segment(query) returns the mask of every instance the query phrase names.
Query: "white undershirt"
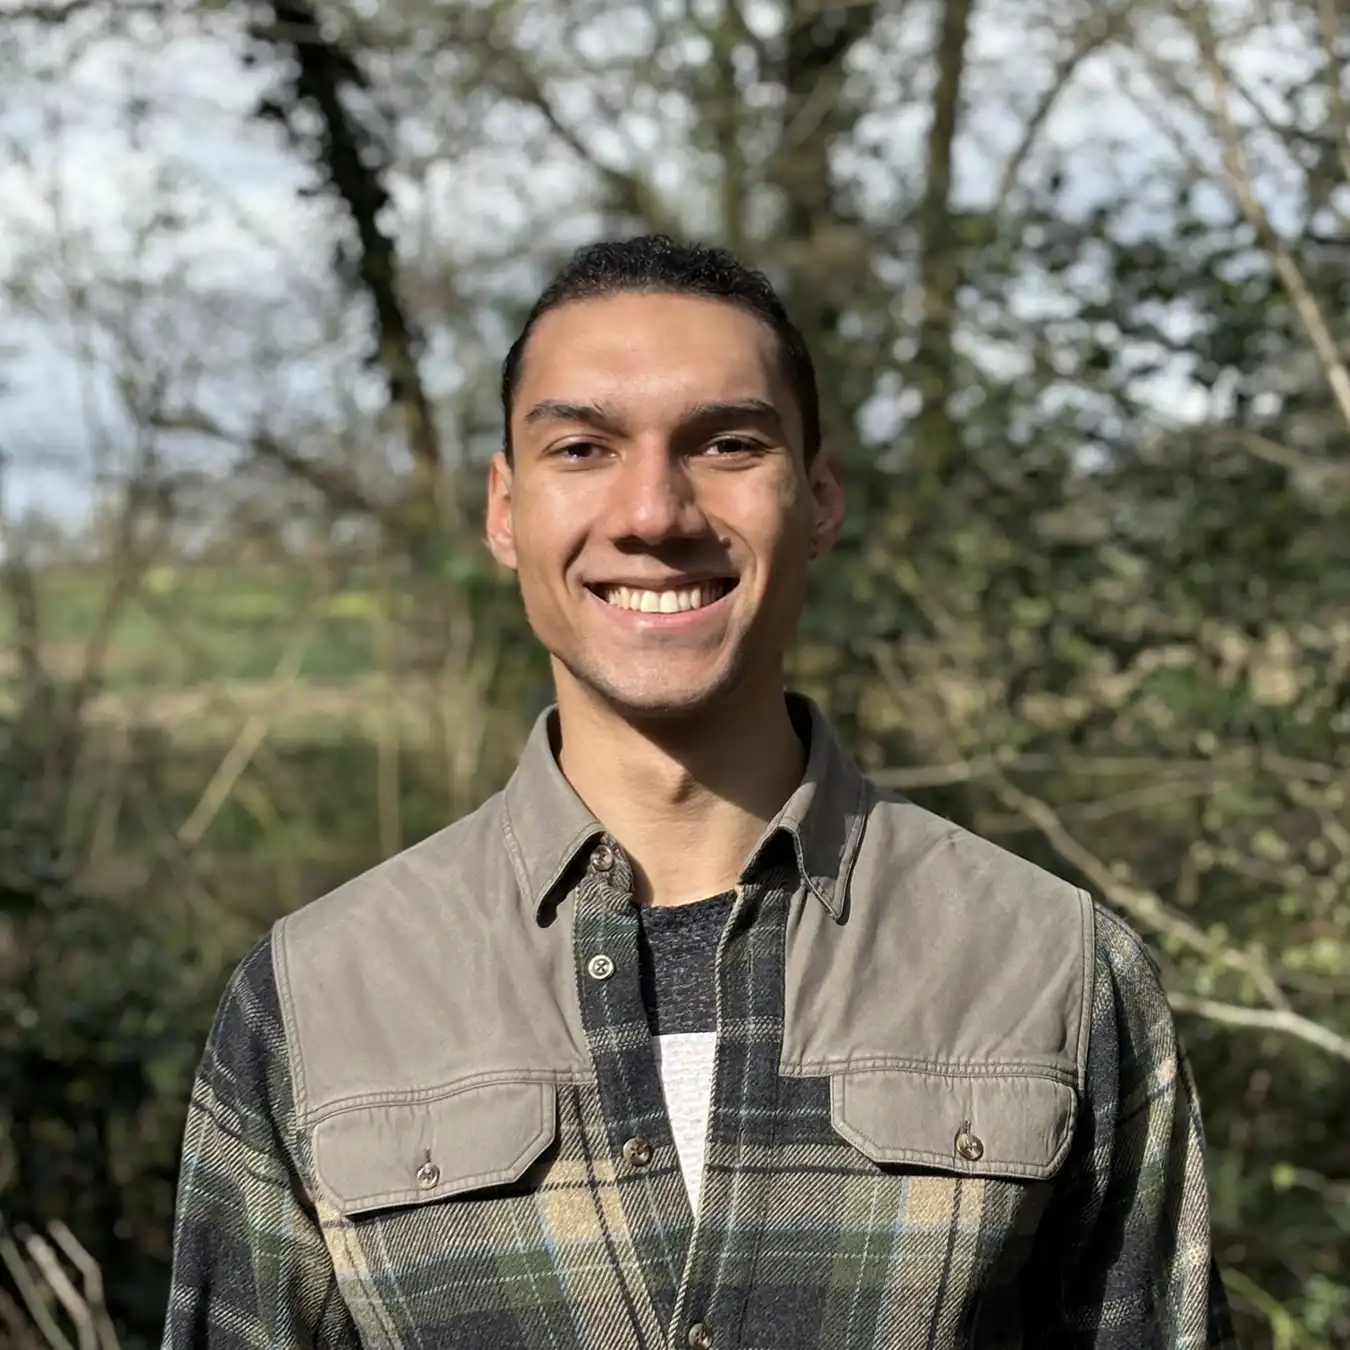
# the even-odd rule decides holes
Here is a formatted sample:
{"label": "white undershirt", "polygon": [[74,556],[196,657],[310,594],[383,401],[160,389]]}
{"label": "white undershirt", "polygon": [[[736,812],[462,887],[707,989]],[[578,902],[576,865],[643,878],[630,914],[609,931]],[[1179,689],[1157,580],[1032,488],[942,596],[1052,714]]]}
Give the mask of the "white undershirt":
{"label": "white undershirt", "polygon": [[663,1033],[653,1037],[656,1060],[679,1161],[692,1208],[698,1213],[704,1167],[705,1149],[711,1101],[717,1032]]}

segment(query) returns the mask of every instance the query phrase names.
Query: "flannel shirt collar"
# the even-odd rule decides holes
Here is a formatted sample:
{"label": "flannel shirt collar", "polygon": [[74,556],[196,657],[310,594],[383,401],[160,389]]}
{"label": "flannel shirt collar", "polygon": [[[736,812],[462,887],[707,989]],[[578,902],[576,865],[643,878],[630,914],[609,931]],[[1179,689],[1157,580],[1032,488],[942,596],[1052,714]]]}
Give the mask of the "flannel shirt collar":
{"label": "flannel shirt collar", "polygon": [[[844,917],[848,879],[859,848],[871,791],[868,781],[839,742],[826,717],[811,699],[788,693],[789,709],[798,728],[809,731],[809,758],[802,779],[752,851],[740,880],[749,882],[770,863],[774,844],[785,838],[790,841],[803,883],[837,921]],[[554,749],[559,731],[555,704],[540,714],[504,793],[503,832],[523,900],[536,920],[578,858],[606,834],[603,826],[578,797],[558,766]]]}

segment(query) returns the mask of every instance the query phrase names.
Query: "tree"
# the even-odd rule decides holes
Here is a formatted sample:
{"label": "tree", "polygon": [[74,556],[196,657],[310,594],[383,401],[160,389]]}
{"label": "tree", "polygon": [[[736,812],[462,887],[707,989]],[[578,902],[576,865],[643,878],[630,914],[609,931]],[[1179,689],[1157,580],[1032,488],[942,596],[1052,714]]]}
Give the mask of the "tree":
{"label": "tree", "polygon": [[[493,786],[547,685],[519,613],[478,544],[481,461],[499,436],[495,366],[542,277],[574,246],[599,233],[657,229],[729,242],[780,281],[817,351],[828,436],[844,457],[853,507],[841,547],[821,565],[793,678],[825,703],[876,775],[1089,888],[1132,920],[1157,955],[1197,1067],[1210,1135],[1219,1250],[1250,1346],[1329,1347],[1350,1340],[1345,1142],[1350,838],[1347,759],[1346,490],[1344,35],[1334,5],[1013,0],[785,0],[653,6],[541,1],[249,3],[147,9],[133,42],[207,41],[244,92],[234,128],[284,186],[242,231],[232,285],[211,285],[192,259],[193,230],[247,215],[242,189],[199,193],[191,161],[161,151],[136,250],[92,249],[72,207],[27,237],[7,293],[38,323],[77,319],[88,369],[118,373],[117,485],[133,482],[137,446],[154,448],[141,513],[168,490],[174,568],[200,556],[268,561],[268,676],[318,703],[303,634],[333,630],[332,608],[360,615],[377,719],[359,733],[362,771],[334,773],[334,748],[272,741],[270,713],[245,709],[206,754],[181,729],[135,751],[133,780],[190,781],[143,795],[161,815],[156,877],[200,898],[198,974],[169,1003],[177,1026],[202,1025],[220,969],[281,900],[255,901],[261,874],[289,906],[474,802]],[[7,87],[23,91],[51,65],[47,95],[80,78],[79,47],[108,42],[128,12],[91,1],[20,21],[25,61]],[[82,963],[116,921],[85,897],[46,929],[31,996],[51,1008],[103,983]],[[149,612],[198,685],[222,660],[187,630],[207,600],[187,584],[148,589],[138,567],[126,593]],[[43,568],[9,570],[16,687],[41,687],[51,648]],[[367,816],[379,822],[359,842],[278,862],[302,821],[328,842]],[[51,1033],[76,1064],[101,1042],[74,1024]],[[103,831],[102,868],[150,847]],[[31,161],[60,157],[56,132],[15,140]],[[306,242],[288,250],[266,228],[269,211]],[[75,1192],[65,1182],[43,1193],[60,1210]]]}

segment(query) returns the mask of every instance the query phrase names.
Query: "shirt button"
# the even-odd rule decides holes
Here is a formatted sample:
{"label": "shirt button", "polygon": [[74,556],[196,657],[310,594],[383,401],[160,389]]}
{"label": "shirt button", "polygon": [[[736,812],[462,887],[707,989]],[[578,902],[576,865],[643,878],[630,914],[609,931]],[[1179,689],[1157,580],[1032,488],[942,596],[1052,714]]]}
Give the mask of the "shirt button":
{"label": "shirt button", "polygon": [[594,980],[603,981],[611,977],[615,969],[614,961],[608,955],[600,954],[590,958],[587,968],[589,974]]}
{"label": "shirt button", "polygon": [[594,852],[592,862],[596,872],[607,873],[612,870],[615,862],[615,856],[613,850],[606,844],[601,843]]}
{"label": "shirt button", "polygon": [[982,1140],[970,1131],[968,1125],[958,1133],[955,1141],[956,1151],[962,1159],[971,1162],[978,1162],[984,1154],[984,1146]]}
{"label": "shirt button", "polygon": [[653,1158],[653,1149],[649,1142],[641,1136],[628,1139],[623,1146],[623,1156],[630,1165],[639,1168],[647,1166]]}
{"label": "shirt button", "polygon": [[428,1159],[418,1169],[415,1175],[418,1186],[423,1189],[430,1189],[436,1186],[440,1179],[441,1174],[439,1167]]}
{"label": "shirt button", "polygon": [[711,1328],[704,1323],[700,1322],[690,1325],[687,1335],[688,1344],[692,1350],[712,1350],[713,1340]]}

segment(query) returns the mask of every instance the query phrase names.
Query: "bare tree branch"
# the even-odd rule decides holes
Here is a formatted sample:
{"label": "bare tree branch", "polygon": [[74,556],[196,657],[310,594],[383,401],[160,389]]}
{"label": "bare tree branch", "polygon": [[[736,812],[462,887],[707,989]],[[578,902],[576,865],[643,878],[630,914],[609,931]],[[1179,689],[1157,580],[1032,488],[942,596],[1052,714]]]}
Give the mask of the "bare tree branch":
{"label": "bare tree branch", "polygon": [[741,0],[725,0],[718,22],[704,30],[712,48],[713,58],[709,65],[710,96],[706,102],[707,115],[712,122],[713,140],[721,166],[721,224],[725,245],[737,251],[743,249],[746,240],[745,219],[748,178],[746,150],[742,140],[744,110],[737,83],[736,55],[738,48],[753,40],[742,9]]}
{"label": "bare tree branch", "polygon": [[1218,439],[1232,443],[1255,459],[1287,471],[1295,484],[1311,495],[1320,497],[1329,492],[1341,491],[1350,486],[1350,462],[1341,462],[1310,455],[1259,433],[1235,426],[1216,426],[1206,430]]}
{"label": "bare tree branch", "polygon": [[[250,715],[240,730],[230,748],[220,762],[195,806],[176,831],[176,840],[187,853],[196,848],[227,801],[270,729],[270,718],[261,712]],[[278,660],[271,682],[287,687],[295,685],[314,629],[318,606],[300,626]]]}
{"label": "bare tree branch", "polygon": [[29,1317],[51,1350],[75,1350],[52,1315],[16,1244],[5,1231],[0,1231],[0,1261],[8,1270]]}
{"label": "bare tree branch", "polygon": [[[275,464],[288,474],[312,489],[336,512],[369,517],[394,535],[402,535],[405,523],[396,506],[370,496],[348,471],[301,454],[282,440],[263,430],[257,430],[241,443],[261,460]],[[159,430],[205,436],[228,445],[240,446],[241,442],[214,419],[196,410],[183,409],[173,412],[152,412],[153,425]]]}
{"label": "bare tree branch", "polygon": [[128,793],[138,812],[142,826],[153,841],[152,862],[144,869],[140,888],[147,889],[165,873],[176,878],[193,909],[200,912],[220,912],[226,908],[225,903],[212,892],[188,851],[182,848],[168,826],[161,808],[143,775],[130,776]]}
{"label": "bare tree branch", "polygon": [[106,566],[110,578],[97,619],[84,648],[80,672],[64,699],[63,724],[59,731],[57,765],[68,765],[77,752],[82,731],[82,712],[100,684],[112,640],[124,610],[136,590],[156,546],[144,542],[138,536],[147,518],[161,529],[166,525],[166,501],[159,493],[155,479],[156,457],[148,451],[124,490]]}
{"label": "bare tree branch", "polygon": [[[775,189],[782,203],[781,223],[775,230],[772,250],[789,275],[787,298],[799,325],[824,345],[836,340],[854,287],[865,284],[873,266],[856,213],[852,209],[836,175],[834,156],[860,114],[857,105],[847,97],[848,57],[874,29],[880,11],[876,0],[789,0],[784,12],[784,31],[778,43],[779,58],[766,64],[783,92],[777,140],[758,174]],[[823,393],[822,417],[827,436],[841,433],[846,413],[828,388]]]}
{"label": "bare tree branch", "polygon": [[35,1233],[26,1238],[25,1246],[40,1274],[76,1327],[78,1350],[99,1350],[98,1337],[90,1311],[44,1238]]}
{"label": "bare tree branch", "polygon": [[582,135],[561,116],[539,77],[530,67],[523,54],[507,40],[500,39],[496,62],[505,75],[504,91],[539,112],[551,130],[576,158],[597,176],[607,191],[613,208],[644,222],[654,231],[679,235],[682,231],[679,221],[662,200],[654,185],[635,169],[621,169],[600,158]]}
{"label": "bare tree branch", "polygon": [[1169,991],[1169,1001],[1176,1011],[1195,1015],[1220,1024],[1236,1027],[1266,1030],[1294,1037],[1350,1063],[1350,1038],[1343,1036],[1324,1026],[1287,1009],[1257,1009]]}
{"label": "bare tree branch", "polygon": [[119,1342],[106,1306],[102,1273],[98,1264],[61,1220],[52,1220],[47,1227],[50,1235],[82,1276],[84,1301],[91,1314],[97,1334],[100,1350],[118,1350]]}
{"label": "bare tree branch", "polygon": [[1214,87],[1213,114],[1219,130],[1225,169],[1244,216],[1256,231],[1314,349],[1345,425],[1350,429],[1350,374],[1324,313],[1288,244],[1276,229],[1257,192],[1231,109],[1232,93],[1228,74],[1220,55],[1208,1],[1197,6],[1194,31],[1200,49],[1202,65]]}
{"label": "bare tree branch", "polygon": [[298,453],[283,441],[264,431],[258,431],[250,440],[251,449],[261,459],[274,463],[318,493],[330,506],[341,512],[368,516],[395,530],[401,529],[402,522],[393,508],[370,497],[350,473]]}
{"label": "bare tree branch", "polygon": [[1135,880],[1131,869],[1120,861],[1110,866],[1073,836],[1051,804],[1020,789],[998,773],[990,779],[996,793],[1007,806],[1018,811],[1034,824],[1065,861],[1082,873],[1099,895],[1143,927],[1171,939],[1248,977],[1271,1007],[1288,1010],[1288,1001],[1262,959],[1216,944],[1204,930],[1171,910],[1156,892]]}
{"label": "bare tree branch", "polygon": [[1056,105],[1085,61],[1122,33],[1132,5],[1128,3],[1119,9],[1093,12],[1081,28],[1069,51],[1055,64],[1049,82],[1024,126],[1021,138],[1004,165],[994,199],[993,213],[996,217],[1015,189],[1023,169]]}
{"label": "bare tree branch", "polygon": [[35,580],[25,545],[6,514],[5,497],[7,462],[4,452],[0,452],[0,553],[0,587],[9,599],[14,625],[14,643],[18,659],[22,703],[29,704],[48,685],[42,658],[41,616]]}
{"label": "bare tree branch", "polygon": [[31,1233],[18,1233],[33,1264],[30,1269],[17,1245],[6,1232],[0,1231],[0,1261],[8,1271],[24,1304],[23,1308],[5,1291],[0,1289],[0,1324],[6,1325],[17,1346],[26,1350],[44,1345],[50,1350],[73,1350],[53,1315],[43,1291],[45,1287],[77,1328],[78,1350],[119,1350],[119,1343],[104,1302],[102,1276],[98,1266],[65,1225],[56,1220],[47,1227],[52,1239],[82,1276],[83,1292],[77,1289],[46,1237]]}
{"label": "bare tree branch", "polygon": [[43,1350],[43,1344],[38,1338],[31,1324],[25,1316],[17,1301],[4,1289],[0,1288],[0,1326],[4,1327],[15,1350]]}

